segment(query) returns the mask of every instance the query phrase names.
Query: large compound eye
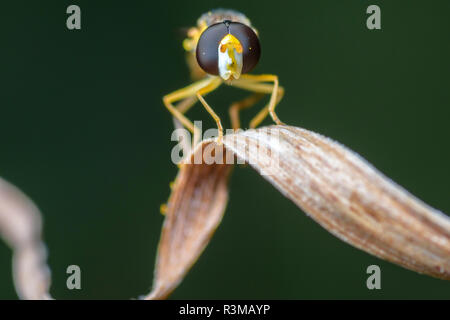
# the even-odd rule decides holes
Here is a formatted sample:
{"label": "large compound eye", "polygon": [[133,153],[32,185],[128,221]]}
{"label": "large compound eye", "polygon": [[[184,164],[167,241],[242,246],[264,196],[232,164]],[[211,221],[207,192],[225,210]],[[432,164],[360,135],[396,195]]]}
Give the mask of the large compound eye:
{"label": "large compound eye", "polygon": [[216,24],[212,25],[205,30],[201,35],[198,42],[196,52],[197,61],[199,65],[205,72],[214,75],[219,75],[218,64],[218,47],[220,42],[228,33],[228,28],[226,24],[221,22]]}
{"label": "large compound eye", "polygon": [[257,64],[260,58],[261,50],[259,40],[256,34],[253,29],[244,24],[240,23],[236,23],[232,22],[229,26],[229,30],[231,34],[237,38],[240,42],[243,49],[243,66],[242,73],[247,73],[251,71]]}
{"label": "large compound eye", "polygon": [[242,68],[242,73],[246,73],[252,70],[256,65],[259,60],[261,51],[258,37],[252,29],[244,24],[236,22],[226,21],[209,26],[201,35],[197,45],[196,55],[199,66],[206,72],[213,75],[219,75],[218,54],[218,49],[221,42],[229,33],[239,40],[242,48],[243,63]]}

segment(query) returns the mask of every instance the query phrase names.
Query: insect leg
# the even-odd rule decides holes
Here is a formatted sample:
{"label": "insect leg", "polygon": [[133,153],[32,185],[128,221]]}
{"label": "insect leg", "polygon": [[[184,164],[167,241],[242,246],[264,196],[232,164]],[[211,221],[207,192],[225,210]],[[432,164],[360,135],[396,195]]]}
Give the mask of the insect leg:
{"label": "insect leg", "polygon": [[186,98],[195,97],[197,92],[204,87],[209,85],[213,80],[213,78],[207,78],[196,82],[184,88],[180,89],[168,94],[163,97],[163,102],[165,106],[174,117],[184,125],[187,129],[191,131],[194,135],[199,132],[199,129],[195,127],[193,123],[189,119],[182,114],[194,104],[189,105],[189,103],[182,101],[176,108],[173,103],[180,100],[185,99],[189,102]]}
{"label": "insect leg", "polygon": [[240,121],[239,114],[240,110],[252,107],[255,104],[263,97],[263,93],[255,92],[257,93],[255,93],[240,101],[236,102],[235,102],[231,105],[229,109],[229,113],[233,129],[236,130],[240,128]]}
{"label": "insect leg", "polygon": [[[241,78],[233,83],[234,86],[251,91],[261,93],[271,94],[270,100],[268,104],[251,120],[250,125],[251,129],[257,127],[266,117],[269,113],[276,124],[282,124],[275,112],[275,108],[284,95],[284,88],[278,85],[278,77],[275,75],[251,75],[245,74],[241,76]],[[268,84],[263,82],[271,82],[274,84]]]}
{"label": "insect leg", "polygon": [[183,100],[182,100],[175,106],[177,110],[181,112],[183,114],[187,112],[197,101],[197,97],[195,96],[190,96],[192,97],[188,97]]}
{"label": "insect leg", "polygon": [[209,114],[212,116],[216,123],[218,128],[218,142],[219,146],[222,142],[223,134],[223,127],[222,127],[220,118],[213,110],[204,99],[202,95],[204,95],[214,90],[218,87],[219,87],[222,82],[223,81],[219,78],[211,78],[214,80],[206,86],[201,89],[196,93],[197,97]]}

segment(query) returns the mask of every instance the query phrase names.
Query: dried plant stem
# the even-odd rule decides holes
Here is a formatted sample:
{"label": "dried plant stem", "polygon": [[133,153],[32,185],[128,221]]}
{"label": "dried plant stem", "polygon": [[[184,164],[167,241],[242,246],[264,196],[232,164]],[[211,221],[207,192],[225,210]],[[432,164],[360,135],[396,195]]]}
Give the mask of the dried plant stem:
{"label": "dried plant stem", "polygon": [[13,274],[16,290],[20,298],[32,300],[39,299],[52,299],[49,293],[50,281],[50,271],[46,264],[46,248],[41,239],[41,231],[42,227],[41,214],[35,205],[22,192],[12,185],[0,178],[0,235],[13,250]]}

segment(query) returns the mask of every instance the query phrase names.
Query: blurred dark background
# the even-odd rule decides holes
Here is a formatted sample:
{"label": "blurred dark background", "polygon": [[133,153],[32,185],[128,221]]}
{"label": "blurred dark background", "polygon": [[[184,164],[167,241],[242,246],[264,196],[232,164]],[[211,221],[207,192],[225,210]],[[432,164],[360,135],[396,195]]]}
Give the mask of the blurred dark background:
{"label": "blurred dark background", "polygon": [[[262,58],[254,73],[276,73],[286,90],[286,96],[277,109],[280,118],[289,124],[307,128],[337,140],[359,153],[392,179],[432,206],[446,213],[450,212],[449,122],[450,90],[450,3],[446,1],[324,1],[85,1],[9,1],[1,3],[0,176],[15,184],[34,200],[44,214],[44,232],[52,275],[52,296],[61,299],[128,299],[147,293],[151,285],[157,244],[163,219],[158,208],[169,196],[169,185],[178,170],[170,160],[172,119],[160,100],[163,95],[191,83],[181,45],[183,28],[193,25],[201,14],[216,7],[234,8],[246,14],[260,33]],[[206,250],[171,298],[243,298],[332,299],[450,298],[450,283],[414,273],[366,254],[336,239],[280,194],[249,167],[235,169],[230,186],[230,200],[223,221]],[[0,241],[0,299],[16,299],[11,274],[11,250]],[[206,98],[229,126],[227,107],[246,93],[233,88],[222,88]],[[369,291],[366,287],[366,267],[372,264],[380,265],[382,273],[382,290]],[[80,265],[82,272],[82,291],[66,289],[66,267],[71,264]],[[71,31],[66,28],[66,9],[72,3],[81,7],[82,30]],[[380,5],[382,30],[366,29],[366,8],[372,4]],[[204,127],[215,125],[198,105],[189,115],[192,119],[205,120]],[[243,123],[247,123],[256,110],[243,112]]]}

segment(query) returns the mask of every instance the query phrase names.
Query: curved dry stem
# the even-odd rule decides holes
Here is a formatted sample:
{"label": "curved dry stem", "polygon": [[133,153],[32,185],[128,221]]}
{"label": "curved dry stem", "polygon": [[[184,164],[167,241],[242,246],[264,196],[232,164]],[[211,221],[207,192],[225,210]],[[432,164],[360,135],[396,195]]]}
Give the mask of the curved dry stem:
{"label": "curved dry stem", "polygon": [[18,294],[21,299],[51,299],[49,292],[50,282],[50,272],[46,262],[46,248],[41,239],[42,227],[41,214],[33,202],[14,186],[0,178],[0,235],[13,250],[13,274],[15,287]]}

